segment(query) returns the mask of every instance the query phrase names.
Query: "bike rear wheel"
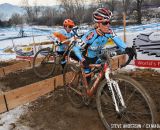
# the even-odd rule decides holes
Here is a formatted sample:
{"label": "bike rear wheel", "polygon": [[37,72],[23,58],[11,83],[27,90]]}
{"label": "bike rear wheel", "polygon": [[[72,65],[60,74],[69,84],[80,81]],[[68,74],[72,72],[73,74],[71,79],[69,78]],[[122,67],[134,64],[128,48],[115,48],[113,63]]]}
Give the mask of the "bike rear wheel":
{"label": "bike rear wheel", "polygon": [[34,72],[38,77],[42,78],[46,78],[50,76],[54,71],[56,64],[57,57],[54,52],[53,52],[51,48],[44,48],[40,50],[36,53],[36,54],[33,59],[33,68]]}
{"label": "bike rear wheel", "polygon": [[[156,111],[155,106],[152,100],[148,94],[142,86],[137,82],[133,79],[123,75],[117,75],[112,77],[112,79],[118,83],[123,98],[126,106],[126,108],[123,108],[119,101],[118,106],[121,110],[122,111],[120,113],[116,112],[114,104],[111,95],[110,90],[108,90],[107,81],[105,80],[102,81],[97,91],[97,95],[96,100],[98,112],[101,119],[105,127],[109,130],[113,129],[111,128],[117,128],[112,124],[119,124],[121,129],[126,129],[130,126],[133,130],[134,129],[133,127],[137,127],[139,128],[136,128],[141,130],[146,128],[145,124],[150,124],[155,123],[156,119]],[[137,125],[133,126],[133,124]],[[116,96],[115,97],[118,99]]]}
{"label": "bike rear wheel", "polygon": [[84,88],[83,89],[82,75],[79,67],[78,67],[74,64],[66,64],[63,71],[64,80],[64,84],[66,92],[67,95],[71,103],[74,107],[79,108],[83,106],[83,103],[82,92]]}

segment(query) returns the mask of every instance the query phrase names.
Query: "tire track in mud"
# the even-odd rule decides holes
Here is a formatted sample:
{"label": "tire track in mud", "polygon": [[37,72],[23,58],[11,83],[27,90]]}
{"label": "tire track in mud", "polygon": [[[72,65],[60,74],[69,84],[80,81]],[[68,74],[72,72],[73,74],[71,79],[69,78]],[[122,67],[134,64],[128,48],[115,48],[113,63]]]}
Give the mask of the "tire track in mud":
{"label": "tire track in mud", "polygon": [[133,78],[139,82],[140,82],[150,95],[153,100],[155,104],[157,109],[158,121],[160,124],[160,99],[159,101],[160,95],[160,73],[154,71],[148,70],[146,70],[146,72],[143,70],[140,71],[142,72],[132,75],[134,74],[131,74]]}

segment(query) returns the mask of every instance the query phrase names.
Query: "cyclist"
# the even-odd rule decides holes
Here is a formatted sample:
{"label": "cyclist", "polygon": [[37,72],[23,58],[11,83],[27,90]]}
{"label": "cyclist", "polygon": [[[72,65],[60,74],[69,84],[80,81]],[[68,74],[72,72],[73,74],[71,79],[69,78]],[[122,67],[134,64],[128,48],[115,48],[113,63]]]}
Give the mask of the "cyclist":
{"label": "cyclist", "polygon": [[56,50],[58,54],[63,55],[64,52],[68,42],[66,42],[62,44],[62,42],[63,42],[68,39],[74,36],[74,33],[71,31],[72,29],[75,25],[75,23],[70,19],[65,19],[63,23],[63,25],[64,29],[59,30],[61,31],[55,32],[54,32],[52,37],[53,41],[57,46]]}
{"label": "cyclist", "polygon": [[[87,32],[81,39],[73,48],[73,52],[82,63],[84,67],[84,72],[86,73],[90,73],[91,69],[89,68],[89,64],[93,64],[98,63],[98,59],[97,54],[98,54],[102,51],[101,50],[105,45],[110,37],[119,48],[122,52],[125,51],[133,58],[135,54],[134,50],[131,48],[127,47],[125,43],[113,33],[113,32],[110,28],[110,21],[112,14],[112,13],[109,9],[105,8],[99,8],[92,14],[93,16],[93,21],[95,24],[95,28]],[[86,49],[86,53],[85,55],[80,51],[82,50]],[[87,80],[89,82],[91,78],[92,77],[88,77]]]}
{"label": "cyclist", "polygon": [[[64,42],[66,40],[74,36],[74,32],[73,34],[72,29],[75,25],[74,21],[73,21],[70,19],[65,19],[63,23],[63,25],[64,29],[59,30],[61,31],[55,32],[53,34],[52,39],[55,45],[57,45],[56,50],[57,54],[62,55],[63,55],[67,46],[68,42]],[[66,61],[61,61],[62,67],[64,67],[65,63],[62,63]],[[64,43],[62,44],[63,41]]]}

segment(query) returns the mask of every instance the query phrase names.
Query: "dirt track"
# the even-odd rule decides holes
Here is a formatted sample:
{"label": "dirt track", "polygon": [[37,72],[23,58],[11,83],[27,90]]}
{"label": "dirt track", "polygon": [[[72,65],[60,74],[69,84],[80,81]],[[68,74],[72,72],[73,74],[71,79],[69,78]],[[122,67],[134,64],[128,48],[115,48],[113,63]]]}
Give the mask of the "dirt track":
{"label": "dirt track", "polygon": [[84,107],[80,109],[75,109],[77,108],[72,107],[67,98],[65,94],[63,89],[59,89],[53,93],[51,93],[47,96],[49,97],[43,97],[33,103],[32,104],[29,108],[29,113],[28,111],[27,115],[21,116],[21,119],[19,119],[19,123],[24,125],[32,127],[35,130],[104,130],[104,128],[98,116],[97,110],[95,108],[89,107]]}
{"label": "dirt track", "polygon": [[[44,79],[37,77],[34,73],[33,69],[28,69],[30,70],[21,70],[14,73],[10,73],[4,77],[1,77],[0,80],[0,82],[5,86],[7,87],[0,88],[4,91],[6,91],[14,89],[27,85],[43,80],[44,80]],[[62,72],[60,68],[61,67],[57,67],[57,68],[55,72],[56,73],[54,73],[48,78],[61,74]]]}
{"label": "dirt track", "polygon": [[[42,97],[35,101],[30,104],[28,113],[26,115],[22,115],[18,122],[18,123],[22,125],[31,127],[34,130],[104,130],[104,128],[98,116],[97,110],[91,106],[89,107],[85,107],[78,109],[72,107],[68,100],[66,96],[63,88],[62,88],[58,90],[57,90]],[[131,72],[126,74],[131,76],[141,83],[145,87],[152,97],[156,104],[158,115],[159,113],[159,121],[160,119],[160,99],[159,101],[160,93],[160,74],[156,72],[149,70],[138,70],[135,72]],[[13,89],[16,88],[41,80],[34,75],[32,70],[28,70],[22,72],[9,74],[5,77],[0,79],[0,81],[3,85],[7,87],[7,89],[3,88],[3,90]],[[56,74],[60,74],[60,70],[59,72],[58,70]],[[16,130],[16,125],[15,128]]]}
{"label": "dirt track", "polygon": [[15,64],[15,61],[4,62],[0,61],[0,67],[4,67],[10,65]]}

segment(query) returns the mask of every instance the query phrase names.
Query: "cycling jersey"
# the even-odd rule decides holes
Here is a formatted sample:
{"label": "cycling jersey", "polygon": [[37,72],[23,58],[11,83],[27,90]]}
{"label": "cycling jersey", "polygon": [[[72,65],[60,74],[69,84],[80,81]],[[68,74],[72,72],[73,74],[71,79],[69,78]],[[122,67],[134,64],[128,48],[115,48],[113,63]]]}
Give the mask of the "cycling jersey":
{"label": "cycling jersey", "polygon": [[[72,31],[68,33],[65,29],[63,29],[58,32],[54,32],[53,35],[53,39],[55,40],[59,40],[57,41],[62,42],[74,36],[74,33]],[[61,45],[57,45],[56,51],[60,52],[64,52],[67,46],[66,44],[59,44]]]}
{"label": "cycling jersey", "polygon": [[94,28],[93,30],[91,30],[85,34],[82,38],[82,42],[76,44],[73,48],[73,50],[75,54],[79,59],[81,62],[83,57],[81,51],[82,47],[83,48],[87,49],[87,53],[86,56],[90,58],[94,58],[98,56],[96,55],[99,54],[101,50],[105,45],[110,37],[119,48],[122,51],[124,51],[126,47],[126,45],[121,39],[116,36],[114,36],[111,34],[106,34],[102,36],[99,36]]}

